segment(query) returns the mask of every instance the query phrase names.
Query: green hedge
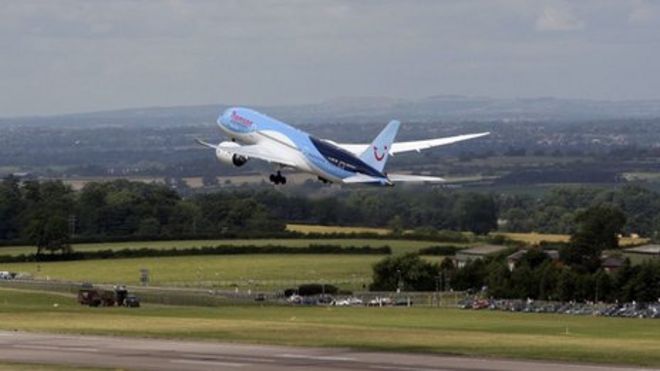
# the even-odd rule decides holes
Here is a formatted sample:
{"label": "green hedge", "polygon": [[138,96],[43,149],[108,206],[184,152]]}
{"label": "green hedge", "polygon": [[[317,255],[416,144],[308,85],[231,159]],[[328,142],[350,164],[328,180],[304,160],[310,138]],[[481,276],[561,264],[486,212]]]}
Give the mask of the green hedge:
{"label": "green hedge", "polygon": [[390,246],[377,247],[364,246],[360,247],[352,246],[344,247],[337,245],[320,245],[312,244],[305,248],[275,245],[259,246],[250,245],[242,246],[208,246],[179,249],[175,248],[167,249],[141,248],[137,249],[105,250],[78,252],[74,252],[67,254],[25,254],[14,256],[0,256],[0,263],[65,261],[80,260],[107,259],[150,257],[186,256],[193,255],[226,255],[249,254],[352,254],[385,255],[391,254]]}

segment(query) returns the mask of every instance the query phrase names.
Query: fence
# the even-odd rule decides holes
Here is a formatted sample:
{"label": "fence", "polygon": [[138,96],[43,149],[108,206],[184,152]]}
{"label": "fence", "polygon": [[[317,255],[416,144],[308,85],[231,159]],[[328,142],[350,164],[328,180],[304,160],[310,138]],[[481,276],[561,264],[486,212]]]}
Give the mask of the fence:
{"label": "fence", "polygon": [[[172,305],[211,306],[254,303],[283,304],[288,303],[282,292],[273,292],[245,290],[224,290],[172,287],[158,287],[126,286],[129,292],[138,295],[144,303]],[[464,293],[458,292],[357,292],[350,296],[361,299],[365,305],[386,298],[395,303],[405,305],[409,304],[416,307],[455,307],[459,301],[464,298]],[[0,280],[0,287],[39,291],[59,292],[75,295],[81,287],[81,282],[45,280]],[[101,284],[94,287],[110,290],[114,289],[113,285]],[[348,295],[337,295],[338,300]]]}

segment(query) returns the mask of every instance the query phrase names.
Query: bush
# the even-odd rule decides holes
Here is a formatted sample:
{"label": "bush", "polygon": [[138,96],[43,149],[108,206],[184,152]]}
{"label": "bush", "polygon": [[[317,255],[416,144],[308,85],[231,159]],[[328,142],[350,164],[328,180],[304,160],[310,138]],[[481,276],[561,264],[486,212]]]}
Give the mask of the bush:
{"label": "bush", "polygon": [[437,263],[430,263],[420,258],[419,255],[413,253],[400,256],[387,257],[374,265],[373,270],[373,282],[370,286],[370,291],[393,291],[400,287],[402,289],[408,291],[431,291],[435,289],[435,280],[439,275],[440,269]]}

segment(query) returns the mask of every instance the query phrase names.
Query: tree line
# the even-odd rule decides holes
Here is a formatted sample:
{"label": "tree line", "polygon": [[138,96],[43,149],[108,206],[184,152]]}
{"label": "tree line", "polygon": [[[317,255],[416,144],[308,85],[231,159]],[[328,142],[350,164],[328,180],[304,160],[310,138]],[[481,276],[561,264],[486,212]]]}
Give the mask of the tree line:
{"label": "tree line", "polygon": [[121,180],[99,183],[88,183],[79,193],[57,181],[36,182],[32,181],[20,182],[10,176],[0,183],[0,241],[30,241],[44,251],[63,249],[73,236],[77,240],[122,240],[154,238],[164,239],[231,236],[271,236],[276,233],[283,233],[287,222],[333,225],[389,227],[395,234],[412,229],[420,235],[432,236],[437,230],[471,231],[479,235],[495,230],[522,232],[573,233],[575,227],[574,218],[580,212],[594,205],[609,205],[622,211],[626,218],[622,231],[657,238],[660,227],[660,193],[637,186],[626,186],[615,189],[559,187],[539,196],[520,194],[495,194],[437,188],[405,187],[385,190],[368,188],[345,190],[327,197],[313,198],[275,190],[256,189],[224,191],[183,197],[167,186]]}
{"label": "tree line", "polygon": [[627,234],[632,233],[656,239],[660,230],[660,193],[637,185],[626,185],[618,188],[573,187],[558,187],[551,189],[548,193],[538,196],[519,194],[508,195],[504,194],[498,196],[499,217],[504,222],[501,226],[502,230],[514,232],[525,232],[534,231],[544,233],[554,233],[569,234],[573,232],[575,215],[590,207],[605,204],[620,209],[627,217],[622,231]]}
{"label": "tree line", "polygon": [[387,257],[373,267],[373,282],[369,289],[377,291],[392,291],[399,287],[404,290],[425,291],[452,289],[462,291],[482,292],[489,296],[500,299],[534,299],[564,301],[577,301],[630,302],[634,300],[641,302],[653,302],[660,299],[660,260],[650,260],[633,266],[628,259],[624,260],[623,266],[613,272],[607,272],[601,264],[603,252],[607,251],[611,253],[618,248],[617,235],[626,223],[625,215],[618,209],[610,206],[598,205],[579,212],[573,220],[576,226],[569,243],[563,244],[558,251],[559,259],[555,260],[545,251],[538,247],[527,250],[512,270],[506,257],[516,249],[514,248],[497,255],[469,261],[459,269],[449,257],[439,264],[424,260],[417,254]]}
{"label": "tree line", "polygon": [[396,234],[413,225],[432,227],[419,231],[432,237],[436,229],[470,230],[482,235],[496,227],[497,213],[493,196],[474,193],[446,194],[435,192],[420,196],[406,193],[362,192],[351,193],[347,198],[337,196],[315,199],[268,190],[222,191],[183,198],[175,191],[163,185],[118,180],[110,182],[88,183],[78,193],[59,181],[20,181],[10,176],[0,183],[0,241],[28,241],[38,246],[40,252],[66,250],[73,236],[78,240],[122,240],[133,238],[145,238],[218,237],[231,235],[252,236],[267,236],[285,231],[285,222],[301,222],[317,224],[379,226],[390,227]]}
{"label": "tree line", "polygon": [[10,176],[0,183],[0,241],[27,241],[37,246],[37,253],[61,251],[67,252],[70,241],[74,237],[79,239],[92,238],[107,240],[126,238],[178,238],[182,236],[199,237],[209,237],[237,233],[244,235],[257,235],[284,231],[285,223],[271,214],[265,206],[253,198],[233,193],[219,193],[200,195],[184,200],[174,191],[165,186],[120,180],[102,183],[89,183],[79,192],[75,192],[69,187],[58,181],[29,181],[22,183]]}

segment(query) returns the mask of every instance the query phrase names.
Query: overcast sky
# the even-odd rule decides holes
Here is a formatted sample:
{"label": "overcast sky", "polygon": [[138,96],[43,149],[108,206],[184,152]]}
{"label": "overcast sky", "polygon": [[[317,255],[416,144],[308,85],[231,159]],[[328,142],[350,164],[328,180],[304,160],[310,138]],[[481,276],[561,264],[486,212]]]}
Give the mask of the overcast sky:
{"label": "overcast sky", "polygon": [[595,0],[591,1],[388,1],[384,0],[340,1],[60,1],[0,0],[0,116],[64,113],[131,107],[229,103],[252,105],[273,105],[317,102],[339,97],[382,96],[413,99],[440,94],[501,97],[528,97],[545,96],[618,100],[660,98],[660,1]]}

